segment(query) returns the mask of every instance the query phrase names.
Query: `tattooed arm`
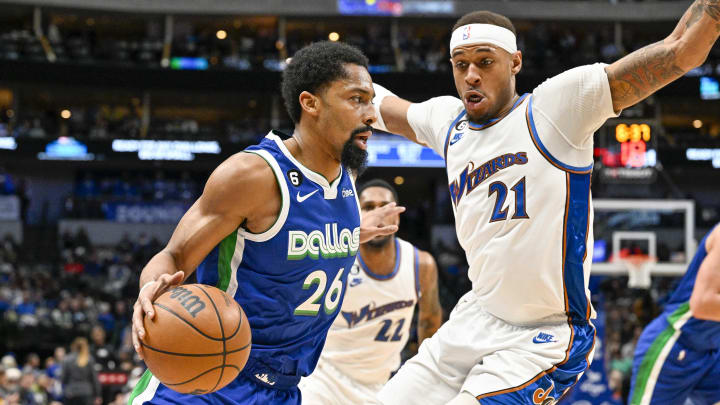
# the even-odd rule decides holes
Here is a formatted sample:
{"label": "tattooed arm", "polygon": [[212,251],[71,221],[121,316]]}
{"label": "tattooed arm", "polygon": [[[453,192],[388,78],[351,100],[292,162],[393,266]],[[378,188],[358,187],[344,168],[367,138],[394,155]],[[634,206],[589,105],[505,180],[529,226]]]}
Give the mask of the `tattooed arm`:
{"label": "tattooed arm", "polygon": [[696,0],[683,16],[673,32],[664,40],[640,49],[624,57],[606,68],[609,81],[614,109],[618,111],[635,104],[704,62],[710,50],[720,35],[720,0]]}
{"label": "tattooed arm", "polygon": [[431,337],[440,326],[442,322],[442,309],[439,302],[437,267],[433,257],[428,253],[424,251],[419,251],[418,257],[419,261],[420,295],[419,301],[418,330],[418,345],[426,338]]}

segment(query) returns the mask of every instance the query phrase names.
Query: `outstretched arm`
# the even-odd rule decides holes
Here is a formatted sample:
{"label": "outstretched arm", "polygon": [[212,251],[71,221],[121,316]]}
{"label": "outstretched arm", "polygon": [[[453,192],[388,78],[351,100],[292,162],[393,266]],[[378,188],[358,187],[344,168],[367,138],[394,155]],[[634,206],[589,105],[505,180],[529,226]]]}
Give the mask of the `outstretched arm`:
{"label": "outstretched arm", "polygon": [[694,317],[705,320],[720,322],[720,225],[718,225],[706,241],[706,245],[707,255],[701,264],[690,299],[690,308]]}
{"label": "outstretched arm", "polygon": [[400,98],[385,88],[375,83],[373,85],[376,95],[372,102],[375,104],[377,121],[372,125],[377,129],[401,135],[414,142],[419,143],[417,135],[409,124],[407,116],[408,110],[412,104],[410,101]]}
{"label": "outstretched arm", "polygon": [[696,67],[700,66],[706,59],[710,50],[720,35],[720,0],[696,0],[683,16],[673,32],[664,40],[640,49],[620,59],[606,68],[612,96],[613,106],[616,112],[637,103]]}
{"label": "outstretched arm", "polygon": [[434,258],[428,253],[420,250],[418,256],[419,262],[420,294],[419,303],[418,326],[418,344],[422,343],[423,340],[432,336],[442,324],[442,308],[439,301],[437,268]]}

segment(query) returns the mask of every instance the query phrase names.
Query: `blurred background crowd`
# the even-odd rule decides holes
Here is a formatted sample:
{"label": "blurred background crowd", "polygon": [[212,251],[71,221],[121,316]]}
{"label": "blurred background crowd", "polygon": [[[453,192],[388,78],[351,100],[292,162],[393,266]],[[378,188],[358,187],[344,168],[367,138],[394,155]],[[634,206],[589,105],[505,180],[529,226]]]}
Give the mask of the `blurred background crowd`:
{"label": "blurred background crowd", "polygon": [[[307,0],[292,6],[281,2],[215,0],[200,7],[192,0],[177,0],[173,10],[112,0],[91,5],[85,0],[0,1],[0,405],[69,403],[74,397],[105,404],[124,404],[144,368],[129,341],[129,324],[142,265],[165,244],[177,221],[202,191],[208,175],[224,159],[261,139],[271,129],[293,132],[277,87],[288,57],[313,40],[340,40],[360,47],[370,59],[372,79],[413,101],[455,93],[446,46],[454,19],[468,11],[488,7],[508,15],[515,23],[525,63],[517,79],[520,92],[530,91],[547,78],[578,65],[615,60],[670,33],[689,1],[557,1]],[[594,199],[654,199],[691,201],[693,209],[686,217],[656,211],[636,216],[616,212],[595,219],[597,262],[610,261],[612,230],[654,231],[658,236],[658,258],[667,263],[683,264],[691,247],[681,243],[683,228],[691,220],[696,241],[720,219],[720,46],[715,46],[706,62],[675,83],[607,124],[596,133],[592,189]],[[379,177],[394,184],[406,209],[398,235],[434,255],[439,267],[440,299],[446,316],[470,286],[465,255],[454,236],[454,222],[442,160],[433,153],[384,133],[370,139],[370,166],[359,182]],[[626,272],[592,276],[593,301],[603,324],[601,364],[614,405],[623,403],[628,393],[634,345],[643,327],[658,314],[678,277],[654,276],[648,289],[629,288]],[[403,354],[407,358],[417,349],[414,336]]]}

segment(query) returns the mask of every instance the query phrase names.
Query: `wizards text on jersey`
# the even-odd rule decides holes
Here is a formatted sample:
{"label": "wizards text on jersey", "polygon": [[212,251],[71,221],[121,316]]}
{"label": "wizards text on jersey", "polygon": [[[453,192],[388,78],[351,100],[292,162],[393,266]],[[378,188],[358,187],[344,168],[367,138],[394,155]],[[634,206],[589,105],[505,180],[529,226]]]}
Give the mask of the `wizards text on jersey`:
{"label": "wizards text on jersey", "polygon": [[404,308],[416,305],[414,300],[400,300],[377,307],[372,303],[364,306],[359,311],[349,312],[342,311],[341,313],[347,322],[349,327],[352,327],[365,320],[369,321],[373,319],[391,312]]}
{"label": "wizards text on jersey", "polygon": [[468,194],[483,182],[499,171],[510,167],[514,165],[525,165],[528,161],[527,152],[518,152],[505,154],[494,158],[480,165],[476,168],[471,160],[455,181],[449,184],[449,189],[453,203],[456,207],[463,195]]}

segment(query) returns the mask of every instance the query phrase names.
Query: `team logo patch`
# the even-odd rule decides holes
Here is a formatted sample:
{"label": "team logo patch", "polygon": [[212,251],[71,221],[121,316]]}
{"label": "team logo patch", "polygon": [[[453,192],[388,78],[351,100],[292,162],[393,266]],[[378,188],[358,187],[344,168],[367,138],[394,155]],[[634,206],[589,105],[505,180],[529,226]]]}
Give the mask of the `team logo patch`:
{"label": "team logo patch", "polygon": [[298,169],[291,169],[286,172],[288,178],[293,185],[297,187],[301,185],[303,181],[303,176]]}
{"label": "team logo patch", "polygon": [[351,189],[343,189],[342,192],[342,197],[345,198],[352,196],[354,196],[353,190]]}
{"label": "team logo patch", "polygon": [[276,383],[276,377],[268,374],[267,373],[264,373],[260,374],[255,374],[255,377],[259,380],[271,386],[275,385]]}
{"label": "team logo patch", "polygon": [[550,387],[546,389],[546,390],[542,388],[538,388],[534,391],[533,396],[533,404],[540,405],[553,405],[557,403],[556,399],[554,397],[550,396],[554,389],[554,382],[551,383]]}

